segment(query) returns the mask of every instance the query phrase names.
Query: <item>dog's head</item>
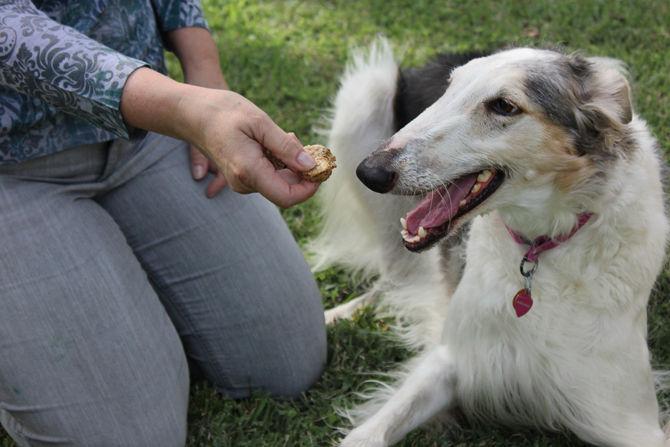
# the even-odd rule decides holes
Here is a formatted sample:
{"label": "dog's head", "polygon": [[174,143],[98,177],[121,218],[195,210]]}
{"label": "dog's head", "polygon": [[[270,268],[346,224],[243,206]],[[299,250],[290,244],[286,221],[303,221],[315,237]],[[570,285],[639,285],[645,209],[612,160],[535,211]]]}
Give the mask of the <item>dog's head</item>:
{"label": "dog's head", "polygon": [[609,162],[625,155],[628,124],[633,118],[629,84],[618,61],[601,58],[587,58],[546,50],[519,48],[505,51],[474,60],[453,70],[445,94],[398,132],[386,143],[362,162],[357,169],[358,177],[374,191],[427,196],[402,219],[404,244],[414,252],[427,248],[475,216],[496,209],[521,209],[580,196],[599,176]]}

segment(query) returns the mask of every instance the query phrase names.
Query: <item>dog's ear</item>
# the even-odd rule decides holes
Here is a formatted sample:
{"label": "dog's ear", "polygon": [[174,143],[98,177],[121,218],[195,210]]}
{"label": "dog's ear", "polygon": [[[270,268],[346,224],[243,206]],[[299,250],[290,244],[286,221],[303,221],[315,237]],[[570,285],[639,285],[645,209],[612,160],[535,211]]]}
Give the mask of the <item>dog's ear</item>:
{"label": "dog's ear", "polygon": [[575,82],[575,95],[577,99],[577,109],[574,114],[577,126],[577,138],[575,142],[579,152],[584,154],[607,153],[613,155],[613,151],[620,150],[617,143],[623,140],[627,133],[627,125],[632,120],[633,114],[630,85],[627,79],[627,73],[622,62],[614,59],[597,57],[586,58],[576,55],[570,55],[568,63]]}

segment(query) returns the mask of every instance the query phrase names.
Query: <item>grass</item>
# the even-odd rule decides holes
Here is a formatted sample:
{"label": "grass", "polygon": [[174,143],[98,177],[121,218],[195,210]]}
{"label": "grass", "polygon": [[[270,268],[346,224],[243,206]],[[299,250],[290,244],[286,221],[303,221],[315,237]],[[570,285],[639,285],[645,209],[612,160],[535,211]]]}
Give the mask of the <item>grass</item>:
{"label": "grass", "polygon": [[[405,65],[421,64],[437,52],[493,48],[509,44],[559,44],[591,54],[612,56],[628,62],[633,78],[637,112],[647,119],[666,154],[670,151],[670,29],[670,4],[666,1],[539,1],[483,0],[472,2],[412,0],[251,1],[247,0],[203,0],[208,20],[221,51],[222,64],[231,87],[260,105],[285,129],[296,132],[305,143],[321,142],[312,129],[329,105],[350,47],[368,44],[378,32],[387,35],[402,51]],[[332,408],[353,404],[352,392],[361,390],[371,371],[386,371],[410,355],[391,336],[384,321],[378,320],[367,310],[352,321],[342,322],[329,329],[329,363],[324,375],[314,388],[297,401],[276,401],[260,395],[240,403],[223,399],[204,383],[193,385],[189,417],[189,446],[328,446],[335,438],[334,428],[343,422]],[[400,446],[571,446],[584,445],[569,435],[510,431],[487,426],[468,427],[446,433],[417,429]],[[664,271],[650,305],[650,342],[656,364],[670,365],[670,272]],[[326,307],[359,294],[366,285],[354,280],[343,270],[335,268],[317,275]],[[314,236],[319,226],[316,204],[313,200],[283,213],[301,245]],[[0,446],[12,445],[9,439],[0,437]],[[176,63],[171,59],[171,71],[176,74]]]}

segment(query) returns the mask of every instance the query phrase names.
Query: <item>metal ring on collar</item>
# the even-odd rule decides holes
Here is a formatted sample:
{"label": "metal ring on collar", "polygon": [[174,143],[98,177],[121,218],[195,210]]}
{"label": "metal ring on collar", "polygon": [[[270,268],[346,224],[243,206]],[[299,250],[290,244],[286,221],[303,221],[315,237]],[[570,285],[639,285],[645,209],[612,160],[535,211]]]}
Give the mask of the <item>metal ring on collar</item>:
{"label": "metal ring on collar", "polygon": [[[521,262],[520,267],[520,272],[523,277],[528,278],[532,277],[537,269],[538,263],[537,261],[530,261],[525,255]],[[526,264],[532,264],[532,268],[526,269]]]}

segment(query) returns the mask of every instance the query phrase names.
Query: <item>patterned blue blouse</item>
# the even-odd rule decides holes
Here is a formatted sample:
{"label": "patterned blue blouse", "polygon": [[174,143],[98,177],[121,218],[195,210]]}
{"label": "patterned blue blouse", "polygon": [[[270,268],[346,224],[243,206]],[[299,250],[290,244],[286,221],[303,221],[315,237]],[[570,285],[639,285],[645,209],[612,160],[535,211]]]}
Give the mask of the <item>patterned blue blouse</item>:
{"label": "patterned blue blouse", "polygon": [[147,66],[165,73],[161,34],[182,27],[207,27],[199,0],[0,0],[0,164],[16,163],[60,151],[74,146],[111,140],[119,137],[128,138],[129,131],[120,114],[120,101],[122,90],[129,75],[138,67]]}

